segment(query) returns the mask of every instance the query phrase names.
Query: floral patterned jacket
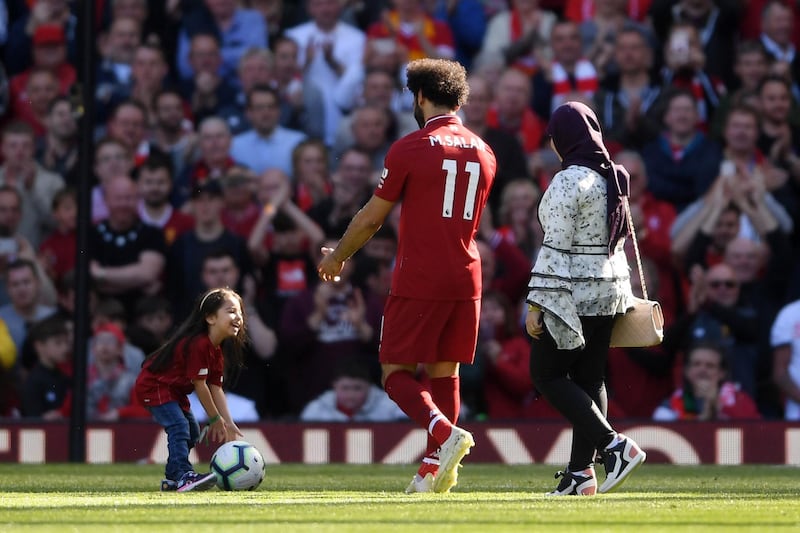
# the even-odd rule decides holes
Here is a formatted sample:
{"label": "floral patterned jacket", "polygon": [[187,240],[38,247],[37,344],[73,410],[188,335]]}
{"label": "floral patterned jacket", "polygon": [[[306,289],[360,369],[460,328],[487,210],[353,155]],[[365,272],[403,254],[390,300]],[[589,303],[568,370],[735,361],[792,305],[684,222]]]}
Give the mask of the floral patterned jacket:
{"label": "floral patterned jacket", "polygon": [[608,255],[608,229],[606,217],[606,180],[590,168],[574,165],[557,173],[543,195],[539,209],[539,217],[544,233],[544,241],[532,271],[527,302],[543,309],[544,324],[560,350],[581,348],[585,345],[580,316],[606,316],[623,313],[634,304],[630,281],[630,269],[623,249],[624,241],[620,241],[613,255]]}

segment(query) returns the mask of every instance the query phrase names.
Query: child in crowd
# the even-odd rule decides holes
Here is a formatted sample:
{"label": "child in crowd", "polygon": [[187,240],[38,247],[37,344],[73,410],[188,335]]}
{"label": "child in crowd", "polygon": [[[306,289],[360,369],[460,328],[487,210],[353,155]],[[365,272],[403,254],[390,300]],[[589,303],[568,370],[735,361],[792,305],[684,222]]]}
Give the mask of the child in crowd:
{"label": "child in crowd", "polygon": [[111,322],[96,329],[90,343],[90,356],[88,368],[87,397],[87,418],[91,421],[114,421],[124,418],[131,418],[149,414],[137,405],[132,405],[131,394],[137,375],[125,367],[123,360],[123,348],[125,344],[125,336],[122,330]]}
{"label": "child in crowd", "polygon": [[208,428],[212,442],[227,442],[243,435],[231,418],[222,384],[225,368],[241,365],[243,349],[246,337],[242,298],[234,291],[226,287],[206,291],[195,305],[191,314],[164,345],[146,358],[135,385],[135,394],[143,406],[149,410],[157,423],[164,426],[168,440],[168,458],[161,490],[176,490],[180,492],[209,489],[216,483],[214,473],[200,474],[194,471],[189,460],[189,451],[200,439],[200,428],[191,411],[188,395],[195,391],[208,417]]}
{"label": "child in crowd", "polygon": [[331,388],[310,402],[303,410],[299,420],[310,422],[384,422],[408,419],[406,415],[384,391],[373,383],[370,368],[356,358],[342,360],[335,372]]}
{"label": "child in crowd", "polygon": [[46,420],[56,420],[64,417],[62,409],[70,389],[70,378],[59,368],[68,361],[71,351],[70,337],[67,322],[62,318],[54,315],[35,323],[28,332],[28,338],[36,354],[37,362],[28,375],[22,390],[22,415],[28,417],[40,417]]}
{"label": "child in crowd", "polygon": [[66,187],[56,193],[52,202],[52,216],[56,223],[56,227],[40,245],[39,252],[40,263],[44,268],[46,273],[57,286],[64,274],[74,269],[76,262],[76,244],[77,204],[76,191],[70,187]]}
{"label": "child in crowd", "polygon": [[174,326],[173,316],[171,312],[171,304],[165,297],[157,295],[149,295],[140,299],[135,306],[133,322],[125,332],[127,337],[133,345],[138,347],[146,353],[152,352],[165,343]]}
{"label": "child in crowd", "polygon": [[[92,312],[91,325],[93,331],[109,323],[115,325],[127,335],[128,327],[128,323],[125,309],[121,301],[112,297],[106,297],[97,301]],[[145,351],[128,341],[127,336],[123,349],[123,360],[126,368],[136,373],[138,373],[141,368],[145,358]]]}

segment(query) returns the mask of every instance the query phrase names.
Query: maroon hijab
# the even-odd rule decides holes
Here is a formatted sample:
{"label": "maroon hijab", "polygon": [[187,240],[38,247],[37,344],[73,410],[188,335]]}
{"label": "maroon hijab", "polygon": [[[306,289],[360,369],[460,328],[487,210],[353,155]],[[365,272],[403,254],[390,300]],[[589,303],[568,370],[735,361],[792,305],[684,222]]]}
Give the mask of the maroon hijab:
{"label": "maroon hijab", "polygon": [[629,175],[626,169],[612,161],[604,144],[600,125],[594,112],[587,105],[571,100],[559,106],[552,114],[546,130],[547,135],[552,138],[556,150],[562,159],[562,170],[574,165],[587,167],[595,171],[607,180],[607,219],[609,230],[609,256],[613,253],[619,240],[630,234],[622,197],[627,197],[629,193]]}

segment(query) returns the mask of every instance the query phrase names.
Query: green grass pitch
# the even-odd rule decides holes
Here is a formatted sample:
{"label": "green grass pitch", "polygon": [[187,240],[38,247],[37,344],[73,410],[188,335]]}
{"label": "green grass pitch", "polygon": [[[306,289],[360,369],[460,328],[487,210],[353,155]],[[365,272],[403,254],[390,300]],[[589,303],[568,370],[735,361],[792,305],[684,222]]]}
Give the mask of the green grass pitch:
{"label": "green grass pitch", "polygon": [[158,489],[163,469],[156,465],[0,465],[0,531],[162,531],[347,532],[396,531],[421,532],[602,531],[800,531],[800,468],[783,466],[689,467],[644,464],[616,493],[588,498],[545,498],[542,494],[555,486],[553,465],[512,466],[465,463],[458,486],[449,494],[404,495],[403,491],[414,472],[415,466],[351,465],[269,465],[264,483],[254,492],[159,493]]}

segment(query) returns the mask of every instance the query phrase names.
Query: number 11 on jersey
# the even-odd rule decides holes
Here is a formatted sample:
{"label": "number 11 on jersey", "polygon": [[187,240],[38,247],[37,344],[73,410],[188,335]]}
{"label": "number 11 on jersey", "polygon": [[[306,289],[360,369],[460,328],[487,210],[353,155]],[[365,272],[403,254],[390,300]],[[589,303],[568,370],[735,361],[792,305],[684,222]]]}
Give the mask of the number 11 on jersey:
{"label": "number 11 on jersey", "polygon": [[[452,159],[444,159],[442,163],[442,169],[446,171],[445,186],[442,214],[443,218],[452,218],[457,172],[458,174],[457,161]],[[463,219],[472,221],[474,212],[476,194],[480,177],[480,163],[473,161],[468,161],[465,165],[465,170],[469,176],[468,186],[465,201],[463,213]]]}

